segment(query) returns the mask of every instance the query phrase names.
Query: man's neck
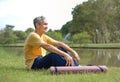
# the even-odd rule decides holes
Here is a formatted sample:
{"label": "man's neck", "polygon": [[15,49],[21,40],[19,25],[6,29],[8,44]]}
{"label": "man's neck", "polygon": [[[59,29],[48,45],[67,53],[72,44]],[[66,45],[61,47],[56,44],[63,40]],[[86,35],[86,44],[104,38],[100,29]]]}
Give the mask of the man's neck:
{"label": "man's neck", "polygon": [[41,36],[44,34],[42,33],[37,30],[34,31]]}

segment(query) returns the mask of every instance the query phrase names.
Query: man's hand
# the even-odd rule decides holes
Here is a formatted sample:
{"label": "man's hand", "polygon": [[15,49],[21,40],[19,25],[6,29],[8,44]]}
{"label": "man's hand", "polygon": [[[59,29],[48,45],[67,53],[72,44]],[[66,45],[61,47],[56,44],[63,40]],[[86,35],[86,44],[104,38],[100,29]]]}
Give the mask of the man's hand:
{"label": "man's hand", "polygon": [[71,56],[67,54],[65,57],[66,61],[66,66],[74,66],[74,62],[72,57]]}
{"label": "man's hand", "polygon": [[75,50],[74,53],[72,53],[73,58],[79,63],[80,62],[80,58],[77,52]]}
{"label": "man's hand", "polygon": [[[62,42],[57,41],[54,45],[57,46],[64,48],[66,51],[70,52],[74,59],[79,63],[80,62],[80,58],[77,52],[71,48],[67,45]],[[68,61],[67,57],[65,57],[67,62],[67,66],[68,64],[68,62],[67,59]],[[71,58],[73,60],[71,62],[74,60]],[[70,57],[69,56],[69,58],[70,58]],[[69,61],[70,61],[70,60],[69,59]]]}
{"label": "man's hand", "polygon": [[80,57],[77,55],[74,56],[74,57],[79,64],[80,61]]}

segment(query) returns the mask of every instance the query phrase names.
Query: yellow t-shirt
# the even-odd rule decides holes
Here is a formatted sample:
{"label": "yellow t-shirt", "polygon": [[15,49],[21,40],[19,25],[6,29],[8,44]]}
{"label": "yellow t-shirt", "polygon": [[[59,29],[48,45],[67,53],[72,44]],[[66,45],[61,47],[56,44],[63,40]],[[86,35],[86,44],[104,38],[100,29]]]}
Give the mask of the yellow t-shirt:
{"label": "yellow t-shirt", "polygon": [[31,69],[33,63],[35,58],[39,56],[45,56],[46,54],[46,50],[41,47],[41,43],[47,43],[53,45],[55,45],[53,44],[57,41],[44,34],[41,36],[38,34],[34,32],[31,32],[29,36],[27,38],[25,42],[24,48],[25,58],[25,63],[27,67],[27,69]]}

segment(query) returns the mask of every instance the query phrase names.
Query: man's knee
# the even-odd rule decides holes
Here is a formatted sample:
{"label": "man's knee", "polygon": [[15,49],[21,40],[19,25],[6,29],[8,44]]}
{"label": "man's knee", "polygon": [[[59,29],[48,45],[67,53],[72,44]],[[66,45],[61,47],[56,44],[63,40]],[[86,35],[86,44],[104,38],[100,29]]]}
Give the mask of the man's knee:
{"label": "man's knee", "polygon": [[67,52],[64,48],[60,47],[58,47],[58,49],[67,53]]}
{"label": "man's knee", "polygon": [[51,53],[49,54],[48,54],[50,58],[54,58],[53,59],[61,57],[60,56],[60,55],[55,53]]}

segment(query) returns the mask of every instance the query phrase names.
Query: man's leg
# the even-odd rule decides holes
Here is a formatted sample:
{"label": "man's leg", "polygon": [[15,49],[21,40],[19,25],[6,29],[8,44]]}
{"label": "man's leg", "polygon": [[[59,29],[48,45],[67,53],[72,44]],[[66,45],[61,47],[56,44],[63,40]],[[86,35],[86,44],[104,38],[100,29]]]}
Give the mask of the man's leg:
{"label": "man's leg", "polygon": [[[44,57],[40,57],[36,58],[32,67],[32,69],[43,69],[41,68],[47,69],[51,66],[65,66],[66,65],[66,61],[64,57],[59,55],[55,53],[50,53],[48,54]],[[78,66],[79,65],[75,60],[74,62],[75,66]],[[67,53],[63,48],[57,48],[59,49]]]}

